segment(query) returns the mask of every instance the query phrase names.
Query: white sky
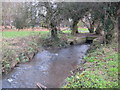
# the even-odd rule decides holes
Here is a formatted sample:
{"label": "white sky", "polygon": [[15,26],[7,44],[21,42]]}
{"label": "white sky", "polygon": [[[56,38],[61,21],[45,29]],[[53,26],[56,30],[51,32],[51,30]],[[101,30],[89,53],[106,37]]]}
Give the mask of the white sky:
{"label": "white sky", "polygon": [[[120,0],[54,0],[52,1],[63,2],[61,1],[68,2],[119,2]],[[49,2],[51,0],[0,0],[0,2],[33,2],[37,1],[42,2],[47,2],[45,1]]]}

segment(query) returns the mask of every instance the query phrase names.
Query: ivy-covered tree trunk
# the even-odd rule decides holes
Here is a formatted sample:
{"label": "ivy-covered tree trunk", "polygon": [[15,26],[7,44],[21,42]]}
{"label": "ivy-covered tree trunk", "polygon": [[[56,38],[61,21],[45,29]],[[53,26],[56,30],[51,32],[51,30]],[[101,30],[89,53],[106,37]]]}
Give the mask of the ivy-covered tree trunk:
{"label": "ivy-covered tree trunk", "polygon": [[107,17],[105,20],[104,24],[105,38],[104,42],[107,44],[112,42],[114,34],[114,23],[110,17]]}
{"label": "ivy-covered tree trunk", "polygon": [[106,39],[106,43],[111,43],[114,38],[114,25],[115,24],[111,23],[112,24],[107,27],[111,27],[107,29],[107,32],[105,37]]}
{"label": "ivy-covered tree trunk", "polygon": [[77,25],[79,21],[80,20],[73,20],[73,23],[71,27],[72,31],[71,33],[72,35],[76,35],[78,32],[79,34],[78,30],[78,26]]}

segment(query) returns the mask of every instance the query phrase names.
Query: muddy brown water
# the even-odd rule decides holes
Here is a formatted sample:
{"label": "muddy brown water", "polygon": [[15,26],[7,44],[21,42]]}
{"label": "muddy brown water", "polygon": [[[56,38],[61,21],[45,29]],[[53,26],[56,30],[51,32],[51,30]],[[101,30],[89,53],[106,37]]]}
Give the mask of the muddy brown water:
{"label": "muddy brown water", "polygon": [[73,70],[77,65],[81,63],[82,58],[84,57],[86,53],[89,48],[90,45],[86,44],[82,45],[74,45],[67,48],[64,48],[60,50],[54,51],[44,50],[36,55],[34,59],[30,62],[26,64],[19,64],[19,66],[14,69],[11,73],[5,76],[3,76],[2,83],[2,87],[5,88],[36,88],[36,83],[38,82],[49,88],[56,88],[61,87],[61,86],[65,80],[69,75],[71,70]]}

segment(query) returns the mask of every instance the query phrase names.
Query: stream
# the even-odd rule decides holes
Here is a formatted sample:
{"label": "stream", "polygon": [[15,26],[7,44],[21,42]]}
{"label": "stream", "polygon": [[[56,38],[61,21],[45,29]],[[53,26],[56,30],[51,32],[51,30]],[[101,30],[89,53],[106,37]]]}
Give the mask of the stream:
{"label": "stream", "polygon": [[43,50],[43,51],[38,53],[31,62],[24,64],[20,64],[16,67],[15,67],[13,71],[7,75],[3,76],[2,83],[2,88],[37,88],[36,83],[38,83],[38,82],[45,86],[49,88],[56,88],[61,87],[61,86],[64,82],[66,78],[70,75],[70,71],[72,70],[80,64],[82,59],[85,55],[90,46],[89,44],[84,44],[82,45],[74,45],[69,47],[54,51],[55,50]]}

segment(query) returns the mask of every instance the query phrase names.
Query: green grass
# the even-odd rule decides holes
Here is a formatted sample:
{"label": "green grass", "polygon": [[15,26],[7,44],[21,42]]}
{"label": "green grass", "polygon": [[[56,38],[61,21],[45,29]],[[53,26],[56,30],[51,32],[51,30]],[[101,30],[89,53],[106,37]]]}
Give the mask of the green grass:
{"label": "green grass", "polygon": [[62,32],[66,33],[71,33],[71,31],[69,30],[66,30]]}
{"label": "green grass", "polygon": [[[78,31],[81,33],[88,33],[89,32],[87,28],[78,28]],[[66,31],[62,31],[65,33],[71,33],[71,30],[64,30]]]}
{"label": "green grass", "polygon": [[78,31],[82,33],[84,33],[89,32],[87,28],[78,28]]}
{"label": "green grass", "polygon": [[46,34],[50,31],[6,31],[2,32],[3,39],[4,38],[9,38],[22,37],[36,34],[40,33],[41,34]]}
{"label": "green grass", "polygon": [[[2,37],[5,38],[9,38],[22,37],[31,35],[38,34],[39,33],[43,35],[48,33],[50,31],[6,31],[2,32]],[[78,28],[79,32],[84,33],[89,31],[85,28]],[[62,32],[66,33],[71,33],[71,31],[69,30],[66,30]]]}
{"label": "green grass", "polygon": [[84,65],[85,71],[84,71],[81,73],[77,72],[74,76],[69,77],[66,79],[68,83],[62,87],[67,88],[116,88],[120,87],[118,85],[118,55],[117,51],[114,50],[114,48],[117,48],[117,44],[116,46],[114,45],[108,45],[110,46],[105,46],[98,48],[98,49],[91,52],[83,59],[87,61]]}

